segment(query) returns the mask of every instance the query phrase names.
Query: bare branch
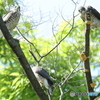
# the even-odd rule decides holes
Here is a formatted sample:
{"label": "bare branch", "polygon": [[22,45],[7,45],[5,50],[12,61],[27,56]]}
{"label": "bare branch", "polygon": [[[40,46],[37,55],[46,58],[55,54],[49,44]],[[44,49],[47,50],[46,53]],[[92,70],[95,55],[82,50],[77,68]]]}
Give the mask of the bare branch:
{"label": "bare branch", "polygon": [[38,64],[39,64],[39,62],[34,54],[30,49],[29,51],[30,53]]}
{"label": "bare branch", "polygon": [[[89,59],[88,59],[84,61],[84,68],[90,71],[86,73],[85,74],[86,78],[87,88],[88,92],[94,92],[94,91],[90,84],[93,83],[92,80],[91,74],[90,65]],[[86,28],[85,37],[85,53],[86,57],[89,57],[90,47],[90,24],[86,24]],[[92,19],[91,18],[89,13],[89,17],[86,13],[86,19],[88,20]],[[94,96],[89,96],[90,100],[94,100]]]}
{"label": "bare branch", "polygon": [[87,1],[88,0],[85,0],[83,6],[85,6],[85,5]]}
{"label": "bare branch", "polygon": [[47,53],[40,58],[40,62],[41,60],[41,59],[45,57],[58,47],[63,40],[70,34],[73,29],[73,26],[68,33],[66,33],[68,34],[64,36],[53,48]]}
{"label": "bare branch", "polygon": [[18,27],[17,28],[17,29],[19,33],[28,43],[32,45],[39,56],[41,57],[41,56],[34,44],[31,42],[25,37],[24,36],[20,31]]}
{"label": "bare branch", "polygon": [[57,15],[53,22],[52,27],[52,32],[54,37],[56,41],[57,44],[56,34],[55,36],[54,29],[54,24],[58,16],[58,13]]}
{"label": "bare branch", "polygon": [[61,87],[64,83],[65,85],[65,83],[73,73],[76,69],[78,66],[79,68],[79,64],[80,65],[82,61],[79,62],[79,63],[71,72],[67,77],[61,84]]}
{"label": "bare branch", "polygon": [[[58,47],[63,40],[70,34],[74,27],[74,22],[75,16],[74,15],[76,8],[76,3],[72,0],[74,2],[75,6],[73,13],[73,20],[71,28],[67,34],[54,46],[49,52],[42,56],[41,57],[39,60],[39,63],[42,59],[43,58],[45,57]],[[65,27],[64,28],[62,32],[64,31]]]}
{"label": "bare branch", "polygon": [[61,85],[59,85],[60,93],[60,95],[59,100],[63,100],[62,99],[63,94],[64,94],[62,90]]}

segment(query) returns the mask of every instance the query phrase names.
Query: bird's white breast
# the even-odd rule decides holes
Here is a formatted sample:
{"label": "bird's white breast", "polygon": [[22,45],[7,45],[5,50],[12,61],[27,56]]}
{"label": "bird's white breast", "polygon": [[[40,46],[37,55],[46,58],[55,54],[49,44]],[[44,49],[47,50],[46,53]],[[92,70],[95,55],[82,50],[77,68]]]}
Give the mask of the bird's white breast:
{"label": "bird's white breast", "polygon": [[12,31],[17,25],[20,17],[20,13],[16,13],[16,15],[15,15],[12,17],[11,17],[9,21],[7,21],[6,25],[9,31]]}
{"label": "bird's white breast", "polygon": [[97,28],[100,29],[100,20],[94,17],[92,17],[91,19],[92,21],[91,26],[92,30],[93,28]]}
{"label": "bird's white breast", "polygon": [[34,74],[39,82],[41,84],[39,85],[44,85],[48,90],[49,86],[47,79],[44,78],[37,73],[34,73]]}

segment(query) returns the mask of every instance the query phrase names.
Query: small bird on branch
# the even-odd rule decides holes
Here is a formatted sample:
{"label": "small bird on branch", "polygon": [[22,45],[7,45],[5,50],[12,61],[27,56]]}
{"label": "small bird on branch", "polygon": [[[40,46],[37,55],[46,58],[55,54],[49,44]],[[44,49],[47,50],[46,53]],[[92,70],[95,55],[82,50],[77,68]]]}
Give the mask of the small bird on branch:
{"label": "small bird on branch", "polygon": [[40,84],[40,86],[45,86],[45,88],[50,92],[48,93],[52,94],[52,88],[53,82],[50,77],[50,76],[46,70],[39,66],[33,66],[31,63],[30,67],[31,65],[32,71],[33,71],[35,76]]}
{"label": "small bird on branch", "polygon": [[86,17],[85,17],[88,11],[89,15],[90,13],[91,20],[89,24],[91,24],[91,29],[97,28],[100,29],[100,14],[96,9],[91,6],[87,6],[87,7],[82,6],[80,7],[79,7],[78,11],[79,11],[81,19],[85,22],[86,22]]}
{"label": "small bird on branch", "polygon": [[[20,12],[20,6],[16,6],[16,7],[7,13],[3,18],[4,24],[5,22],[7,29],[10,31],[8,32],[12,32],[12,31],[17,25],[19,21],[21,13]],[[0,37],[4,36],[3,35],[1,29],[0,32]]]}

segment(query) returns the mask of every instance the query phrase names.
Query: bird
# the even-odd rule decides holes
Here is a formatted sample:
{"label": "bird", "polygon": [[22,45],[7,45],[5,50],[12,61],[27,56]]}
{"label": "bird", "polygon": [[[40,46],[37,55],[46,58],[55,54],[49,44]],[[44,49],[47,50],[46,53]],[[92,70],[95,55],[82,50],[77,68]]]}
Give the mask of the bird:
{"label": "bird", "polygon": [[[20,5],[16,6],[11,10],[3,17],[2,18],[6,26],[9,31],[9,32],[13,32],[12,31],[17,25],[19,21],[21,13],[20,12],[20,6],[18,6]],[[1,29],[0,32],[0,37],[4,36],[3,35]]]}
{"label": "bird", "polygon": [[85,16],[88,11],[90,13],[91,21],[91,29],[96,29],[94,28],[100,29],[100,14],[96,9],[91,6],[87,6],[87,7],[82,6],[78,8],[78,10],[80,14],[81,19],[85,22],[86,20]]}
{"label": "bird", "polygon": [[45,86],[45,87],[48,91],[51,96],[52,93],[52,88],[53,82],[49,74],[48,73],[43,67],[39,66],[33,66],[33,64],[30,64],[30,66],[33,72],[39,83],[41,87],[44,86]]}

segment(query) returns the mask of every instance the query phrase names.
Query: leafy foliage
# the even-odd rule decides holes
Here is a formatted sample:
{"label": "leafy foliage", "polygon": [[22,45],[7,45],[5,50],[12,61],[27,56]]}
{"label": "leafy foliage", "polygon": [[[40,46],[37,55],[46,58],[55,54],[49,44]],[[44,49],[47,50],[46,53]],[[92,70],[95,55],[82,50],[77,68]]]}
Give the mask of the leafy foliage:
{"label": "leafy foliage", "polygon": [[[84,74],[85,73],[81,70],[83,66],[82,62],[78,67],[78,65],[80,61],[80,54],[84,49],[84,26],[82,22],[83,21],[77,20],[79,21],[76,21],[73,29],[65,40],[63,40],[59,46],[54,50],[42,59],[39,64],[45,68],[50,74],[53,78],[54,83],[55,83],[53,88],[54,90],[52,95],[52,99],[54,100],[58,100],[61,96],[61,92],[63,93],[62,98],[62,100],[70,100],[74,98],[74,100],[78,100],[78,96],[73,97],[69,96],[71,91],[78,92],[86,92],[86,84]],[[38,96],[37,95],[31,86],[31,85],[18,61],[18,60],[15,54],[14,54],[9,46],[3,37],[1,38],[0,39],[0,86],[0,100],[39,100]],[[20,45],[27,58],[27,59],[30,63],[34,63],[36,65],[37,63],[29,52],[29,50],[32,50],[38,59],[40,59],[40,57],[37,53],[35,47],[34,49],[34,45],[37,49],[40,55],[42,56],[48,53],[56,44],[58,42],[70,31],[71,27],[67,22],[62,22],[58,32],[55,35],[56,37],[44,38],[45,37],[35,37],[34,32],[36,31],[32,29],[32,27],[33,23],[28,23],[26,18],[25,21],[19,24],[18,26],[20,30],[21,33],[25,36],[28,41],[20,40]],[[100,30],[95,29],[97,30],[91,30],[91,44],[90,55],[91,67],[94,68],[98,68],[99,64],[99,43],[100,39],[99,36]],[[95,76],[97,77],[94,77],[94,81],[100,84],[99,80],[99,76]],[[84,96],[80,98],[83,98],[84,100],[88,100],[86,96]],[[10,1],[6,4],[12,4],[11,0],[7,0]],[[61,85],[64,81],[65,80],[67,81],[62,85]],[[28,43],[29,40],[32,44]],[[46,92],[45,88],[44,91]],[[67,26],[67,27],[64,26],[68,25]],[[18,36],[17,32],[15,35],[17,34]],[[55,38],[56,38],[56,42],[55,39]],[[68,78],[67,80],[65,79]]]}

